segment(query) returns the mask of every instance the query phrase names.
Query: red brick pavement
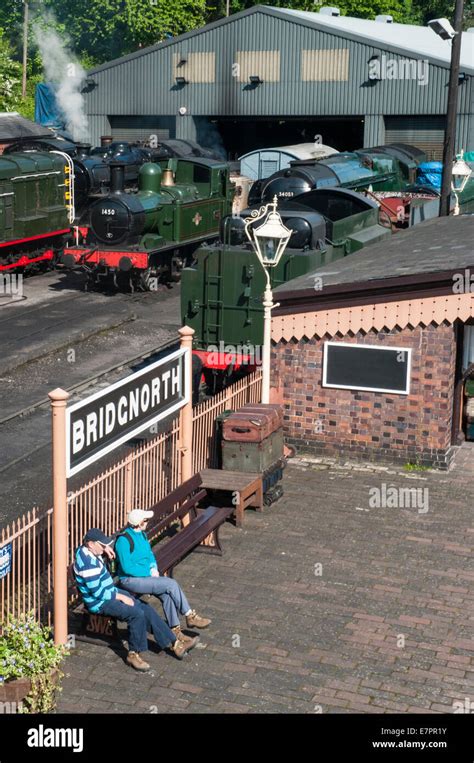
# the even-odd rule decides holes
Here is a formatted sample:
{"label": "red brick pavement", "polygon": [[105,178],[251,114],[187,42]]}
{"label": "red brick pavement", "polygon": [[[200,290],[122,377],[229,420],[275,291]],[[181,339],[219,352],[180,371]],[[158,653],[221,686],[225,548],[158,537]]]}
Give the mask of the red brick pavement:
{"label": "red brick pavement", "polygon": [[[415,712],[452,713],[454,702],[474,701],[472,616],[473,612],[472,507],[474,496],[474,452],[466,447],[450,473],[425,472],[405,474],[398,469],[344,468],[314,462],[293,462],[285,472],[283,499],[260,515],[247,510],[242,530],[227,524],[222,533],[225,556],[190,555],[176,570],[176,576],[196,609],[213,619],[213,625],[201,634],[201,644],[182,663],[163,653],[147,652],[153,671],[139,675],[125,665],[121,655],[108,648],[79,644],[68,659],[58,711],[159,713],[176,712],[411,713]],[[416,508],[372,508],[369,504],[369,489],[386,485],[428,488],[429,510],[420,514]]]}

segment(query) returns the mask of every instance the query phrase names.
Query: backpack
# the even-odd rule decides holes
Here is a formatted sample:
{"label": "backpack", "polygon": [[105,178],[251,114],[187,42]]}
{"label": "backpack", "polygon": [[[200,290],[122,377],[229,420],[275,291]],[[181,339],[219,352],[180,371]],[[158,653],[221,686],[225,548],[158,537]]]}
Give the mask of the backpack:
{"label": "backpack", "polygon": [[[134,550],[135,546],[133,535],[134,530],[132,533],[128,532],[129,528],[126,528],[125,530],[117,534],[115,538],[115,544],[119,537],[126,537],[129,543],[130,547],[130,553],[132,554]],[[147,538],[146,533],[142,531],[142,535],[144,535],[146,539]]]}

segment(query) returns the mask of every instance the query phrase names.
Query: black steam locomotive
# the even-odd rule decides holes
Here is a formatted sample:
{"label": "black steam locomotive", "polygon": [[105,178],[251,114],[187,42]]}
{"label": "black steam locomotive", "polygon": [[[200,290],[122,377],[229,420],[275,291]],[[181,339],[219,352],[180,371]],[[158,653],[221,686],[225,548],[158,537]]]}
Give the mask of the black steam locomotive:
{"label": "black steam locomotive", "polygon": [[92,148],[88,143],[73,143],[53,137],[46,138],[18,140],[7,149],[4,153],[14,153],[20,151],[55,151],[71,156],[74,166],[74,202],[77,224],[88,224],[88,210],[91,202],[109,193],[111,182],[111,163],[120,162],[124,167],[124,184],[126,190],[137,190],[140,167],[147,162],[157,162],[174,157],[187,158],[205,158],[213,160],[221,160],[213,152],[192,141],[176,139],[161,141],[155,148],[145,144],[134,144],[124,141],[115,141],[105,136],[100,147]]}
{"label": "black steam locomotive", "polygon": [[337,154],[322,160],[295,160],[290,163],[290,167],[279,171],[267,178],[256,181],[251,188],[249,195],[249,205],[255,205],[263,202],[268,203],[275,195],[280,199],[288,199],[315,189],[334,187],[348,188],[354,191],[364,192],[369,188],[376,192],[397,191],[404,191],[416,183],[416,171],[420,163],[426,160],[426,155],[415,147],[403,144],[391,144],[386,146],[381,146]]}

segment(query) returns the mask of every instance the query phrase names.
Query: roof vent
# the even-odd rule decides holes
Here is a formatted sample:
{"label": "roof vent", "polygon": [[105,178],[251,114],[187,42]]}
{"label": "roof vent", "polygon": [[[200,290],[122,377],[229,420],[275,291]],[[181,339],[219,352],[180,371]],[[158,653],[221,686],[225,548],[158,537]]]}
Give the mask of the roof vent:
{"label": "roof vent", "polygon": [[333,7],[325,6],[320,9],[319,13],[323,15],[326,15],[334,17],[338,17],[342,14],[340,14],[340,9],[336,7]]}
{"label": "roof vent", "polygon": [[387,15],[383,14],[381,15],[377,15],[375,19],[375,21],[381,23],[392,24],[393,22],[393,16],[386,14]]}

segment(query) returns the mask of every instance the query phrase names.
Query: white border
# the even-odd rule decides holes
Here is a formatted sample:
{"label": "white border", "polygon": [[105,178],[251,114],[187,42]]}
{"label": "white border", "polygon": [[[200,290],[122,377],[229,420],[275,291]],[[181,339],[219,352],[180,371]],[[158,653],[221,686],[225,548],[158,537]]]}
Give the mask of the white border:
{"label": "white border", "polygon": [[[106,388],[66,408],[66,478],[71,477],[129,440],[141,432],[149,428],[154,424],[175,412],[189,402],[191,393],[189,382],[191,371],[191,352],[185,348],[181,348],[136,372],[110,385]],[[169,362],[184,355],[184,382],[185,388],[183,398],[166,410],[158,414],[144,424],[140,424],[134,429],[108,445],[75,467],[71,468],[70,463],[71,459],[70,446],[70,427],[71,413],[85,406],[91,402],[107,395],[112,391]]]}
{"label": "white border", "polygon": [[[332,342],[328,341],[324,343],[323,364],[323,375],[322,386],[327,388],[346,389],[374,392],[381,392],[402,395],[410,395],[411,368],[411,357],[412,349],[403,347],[383,347],[376,345],[372,345],[344,342]],[[369,387],[362,387],[350,385],[339,385],[327,383],[327,358],[328,354],[327,349],[328,346],[344,346],[348,347],[397,352],[405,352],[408,354],[407,363],[407,387],[405,391],[399,390]]]}

